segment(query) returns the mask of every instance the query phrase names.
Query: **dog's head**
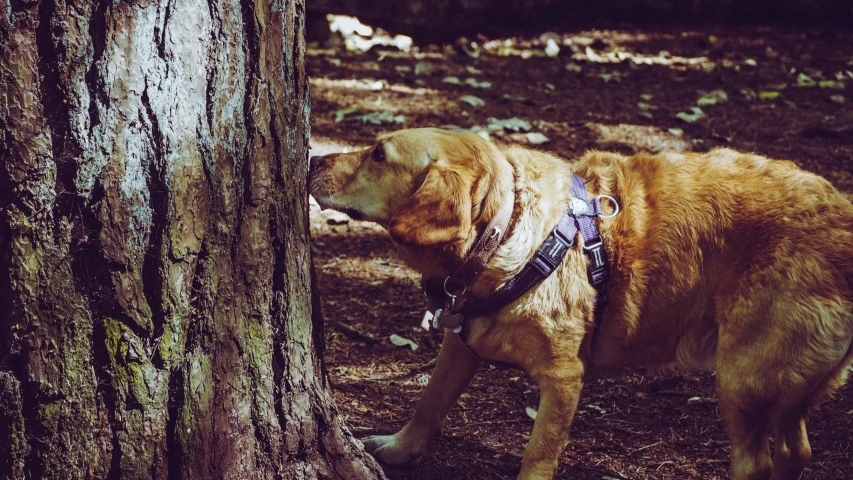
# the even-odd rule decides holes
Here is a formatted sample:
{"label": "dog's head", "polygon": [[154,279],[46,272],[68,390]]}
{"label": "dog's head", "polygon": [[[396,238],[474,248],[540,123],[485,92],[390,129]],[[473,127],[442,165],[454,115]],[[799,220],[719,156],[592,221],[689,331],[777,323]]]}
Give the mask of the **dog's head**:
{"label": "dog's head", "polygon": [[486,208],[496,212],[497,206],[484,199],[499,180],[497,160],[501,153],[491,144],[475,134],[455,133],[437,129],[409,129],[379,136],[377,143],[359,152],[335,154],[311,158],[309,178],[311,193],[322,207],[343,211],[354,218],[373,221],[386,226],[393,240],[401,245],[416,247],[434,247],[463,242],[471,235],[472,225]]}

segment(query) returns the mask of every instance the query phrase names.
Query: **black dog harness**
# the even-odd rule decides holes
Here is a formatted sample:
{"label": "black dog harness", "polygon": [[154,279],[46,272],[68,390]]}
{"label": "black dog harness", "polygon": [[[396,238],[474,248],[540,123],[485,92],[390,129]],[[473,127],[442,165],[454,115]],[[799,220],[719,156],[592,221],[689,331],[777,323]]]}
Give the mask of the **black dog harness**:
{"label": "black dog harness", "polygon": [[[594,218],[614,218],[619,212],[619,205],[613,197],[602,195],[589,199],[584,182],[578,175],[572,175],[572,197],[568,207],[556,226],[537,251],[519,273],[488,298],[479,301],[469,300],[460,309],[457,305],[457,298],[464,294],[467,287],[464,283],[462,292],[454,294],[449,291],[448,280],[455,280],[452,275],[447,277],[442,285],[425,285],[425,292],[430,300],[422,325],[425,329],[434,328],[449,328],[459,334],[465,320],[484,316],[498,311],[516,300],[555,271],[569,250],[575,243],[575,238],[578,233],[583,237],[583,249],[589,260],[587,273],[589,282],[597,292],[594,309],[597,320],[607,302],[606,284],[609,274],[608,258]],[[604,215],[601,208],[601,199],[608,199],[615,206],[612,214]],[[482,237],[471,251],[479,252],[479,244],[483,242]],[[444,308],[434,308],[443,303]],[[494,245],[491,254],[496,250]]]}

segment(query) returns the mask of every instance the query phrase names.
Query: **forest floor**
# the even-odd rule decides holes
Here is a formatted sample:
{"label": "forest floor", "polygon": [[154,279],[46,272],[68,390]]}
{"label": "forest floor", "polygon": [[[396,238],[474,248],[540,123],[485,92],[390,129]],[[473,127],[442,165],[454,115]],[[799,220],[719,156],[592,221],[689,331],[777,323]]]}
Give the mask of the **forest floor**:
{"label": "forest floor", "polygon": [[[486,131],[495,142],[538,143],[543,135],[550,140],[537,146],[571,160],[591,148],[624,152],[706,150],[722,146],[790,160],[825,177],[853,199],[853,33],[778,27],[625,28],[581,29],[554,34],[460,40],[452,45],[420,45],[407,52],[378,46],[364,53],[313,45],[308,50],[313,114],[312,155],[355,149],[370,144],[380,132],[409,127],[449,126]],[[356,436],[393,433],[407,422],[433,367],[441,335],[419,329],[426,299],[418,288],[419,277],[396,258],[394,247],[382,228],[313,206],[311,212],[312,244],[326,322],[326,360],[340,410]],[[570,443],[560,458],[559,479],[727,479],[729,446],[719,415],[711,373],[625,371],[586,384],[573,425]],[[514,479],[533,424],[526,410],[538,408],[538,389],[524,372],[484,366],[448,418],[443,433],[417,465],[403,468],[384,467],[389,479]],[[811,414],[809,428],[814,455],[804,479],[849,479],[853,452],[853,389],[850,385]],[[394,334],[416,342],[418,349],[396,346],[388,340]],[[512,131],[505,121],[513,117],[529,123],[529,130]],[[550,37],[561,49],[555,58],[543,54]]]}

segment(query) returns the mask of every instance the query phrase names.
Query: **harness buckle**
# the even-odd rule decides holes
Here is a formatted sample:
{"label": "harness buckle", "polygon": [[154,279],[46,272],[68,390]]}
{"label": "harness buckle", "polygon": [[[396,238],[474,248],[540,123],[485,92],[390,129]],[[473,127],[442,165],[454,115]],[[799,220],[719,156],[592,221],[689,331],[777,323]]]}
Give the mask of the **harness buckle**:
{"label": "harness buckle", "polygon": [[606,251],[604,248],[603,242],[600,238],[590,245],[584,245],[584,250],[589,259],[588,271],[589,282],[596,287],[606,281],[608,260]]}
{"label": "harness buckle", "polygon": [[546,239],[534,256],[532,264],[542,275],[547,276],[551,274],[561,262],[569,248],[573,245],[573,241],[567,241],[556,228]]}

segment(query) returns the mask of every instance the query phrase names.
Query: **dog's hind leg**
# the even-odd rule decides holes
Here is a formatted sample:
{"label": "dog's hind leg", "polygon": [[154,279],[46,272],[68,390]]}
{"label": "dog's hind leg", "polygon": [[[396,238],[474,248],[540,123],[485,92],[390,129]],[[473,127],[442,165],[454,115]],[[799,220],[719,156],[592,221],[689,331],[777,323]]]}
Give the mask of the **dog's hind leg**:
{"label": "dog's hind leg", "polygon": [[419,400],[413,417],[406,426],[394,435],[379,435],[369,437],[363,440],[366,450],[381,462],[393,465],[405,464],[416,460],[424,454],[431,440],[440,434],[443,421],[449,411],[470,382],[480,365],[481,360],[464,345],[458,335],[447,330],[433,372]]}
{"label": "dog's hind leg", "polygon": [[811,450],[806,429],[806,409],[799,409],[779,416],[775,423],[775,448],[771,480],[798,480],[805,467],[811,459]]}
{"label": "dog's hind leg", "polygon": [[[774,400],[774,392],[767,389],[767,359],[752,349],[745,348],[742,341],[743,333],[734,329],[740,324],[737,313],[730,313],[727,324],[721,327],[717,351],[716,391],[722,420],[731,444],[731,479],[736,480],[769,480],[772,466],[769,438]],[[754,309],[746,314],[755,314]]]}
{"label": "dog's hind leg", "polygon": [[809,409],[819,403],[843,384],[849,372],[850,366],[853,361],[853,345],[851,345],[842,359],[811,394],[806,396],[801,404],[777,416],[774,427],[775,431],[775,446],[773,471],[770,480],[796,480],[800,478],[803,471],[811,458],[811,449],[806,428]]}
{"label": "dog's hind leg", "polygon": [[724,375],[717,374],[717,392],[722,419],[731,444],[731,479],[736,480],[769,480],[772,467],[769,444],[769,418],[766,406],[758,405],[746,405],[742,403],[743,396],[734,389],[729,388],[729,379]]}

